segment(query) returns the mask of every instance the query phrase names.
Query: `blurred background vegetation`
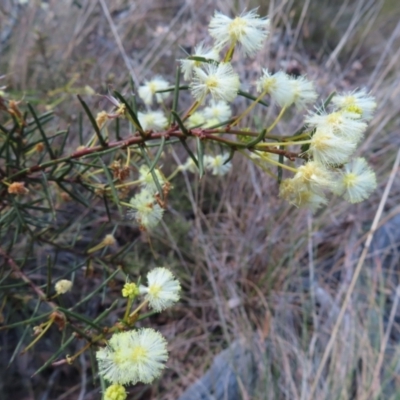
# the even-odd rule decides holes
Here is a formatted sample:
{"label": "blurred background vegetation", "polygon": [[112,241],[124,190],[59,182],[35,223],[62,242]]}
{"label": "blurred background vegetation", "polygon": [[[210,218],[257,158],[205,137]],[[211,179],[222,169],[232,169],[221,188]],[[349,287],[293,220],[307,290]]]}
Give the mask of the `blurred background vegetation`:
{"label": "blurred background vegetation", "polygon": [[[207,37],[207,24],[215,9],[231,16],[258,6],[260,14],[272,18],[269,44],[253,59],[236,59],[243,81],[253,84],[263,68],[304,75],[315,81],[322,99],[334,90],[347,91],[366,86],[377,98],[378,110],[360,151],[377,172],[378,189],[368,201],[353,206],[336,198],[314,216],[279,201],[277,184],[251,163],[235,156],[231,173],[224,180],[206,175],[200,182],[198,177],[186,172],[174,179],[168,209],[161,226],[151,234],[151,243],[132,221],[122,217],[111,203],[106,208],[103,197],[88,192],[80,202],[69,192],[50,182],[53,205],[38,203],[36,211],[29,210],[29,219],[37,222],[34,238],[12,224],[0,226],[0,265],[1,323],[15,328],[0,331],[1,358],[0,379],[0,399],[99,399],[100,385],[93,372],[90,354],[81,355],[72,365],[50,366],[30,377],[62,347],[61,358],[80,350],[83,341],[74,341],[62,348],[68,337],[54,325],[37,345],[25,353],[19,354],[32,340],[32,324],[20,323],[44,311],[38,307],[35,292],[11,271],[6,254],[10,254],[28,277],[44,289],[51,269],[53,281],[64,277],[74,281],[73,291],[62,299],[64,308],[74,306],[97,288],[101,289],[77,310],[92,320],[110,307],[118,297],[124,278],[115,272],[120,267],[135,280],[154,266],[168,266],[178,277],[184,290],[181,302],[167,312],[149,317],[145,325],[159,329],[169,342],[170,358],[162,376],[153,386],[139,385],[131,390],[131,399],[176,399],[211,366],[214,356],[238,339],[258,340],[265,353],[258,362],[259,381],[253,394],[242,393],[242,398],[269,399],[306,399],[343,298],[380,201],[400,143],[399,127],[400,81],[400,4],[394,0],[294,0],[272,1],[116,0],[111,2],[90,0],[29,0],[25,5],[15,0],[0,1],[0,83],[9,98],[21,101],[20,108],[29,112],[26,103],[32,104],[49,135],[69,130],[68,140],[63,142],[61,133],[51,144],[56,149],[74,150],[94,133],[75,95],[80,94],[94,112],[109,107],[103,96],[111,88],[124,93],[158,73],[173,82],[178,59]],[[399,324],[396,289],[399,282],[399,261],[393,253],[389,264],[387,254],[396,247],[385,244],[369,254],[315,399],[400,399]],[[397,176],[385,204],[380,226],[390,222],[400,211],[400,180]],[[118,243],[93,260],[83,251],[109,233],[113,233]],[[162,158],[164,174],[173,172],[178,162],[185,162],[185,154],[177,145]],[[302,120],[291,118],[279,129],[293,131]],[[114,323],[121,309],[113,308],[106,318]],[[0,199],[0,217],[7,211],[6,200]],[[44,183],[38,178],[36,190],[44,192]],[[255,125],[265,116],[253,114]],[[243,105],[239,99],[233,106],[240,110]],[[122,137],[128,128],[122,124],[120,130]],[[371,381],[377,386],[371,395]],[[53,109],[53,119],[45,117]],[[191,101],[183,96],[182,103]]]}

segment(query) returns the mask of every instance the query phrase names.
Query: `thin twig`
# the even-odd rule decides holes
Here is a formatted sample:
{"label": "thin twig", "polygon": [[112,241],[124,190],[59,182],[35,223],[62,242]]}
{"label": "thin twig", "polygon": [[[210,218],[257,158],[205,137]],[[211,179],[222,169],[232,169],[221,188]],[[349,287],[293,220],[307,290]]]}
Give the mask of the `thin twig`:
{"label": "thin twig", "polygon": [[[68,162],[74,159],[78,159],[98,152],[107,151],[107,152],[113,149],[123,149],[129,146],[142,144],[146,142],[166,137],[170,140],[170,137],[181,138],[185,139],[188,137],[178,129],[174,130],[171,127],[169,130],[158,132],[149,132],[145,138],[138,135],[134,135],[125,139],[107,143],[107,149],[105,150],[102,146],[88,147],[77,151],[67,156],[53,159],[37,165],[19,171],[7,178],[8,181],[15,180],[17,177],[20,178],[45,169],[54,165],[64,162]],[[193,129],[189,132],[191,137],[201,137],[199,138],[223,143],[230,147],[241,147],[241,143],[228,140],[222,137],[213,135],[214,130],[200,129]],[[291,160],[298,158],[305,158],[298,153],[282,150],[270,148],[256,150],[277,154],[281,154]]]}
{"label": "thin twig", "polygon": [[11,256],[7,254],[4,250],[0,248],[0,255],[4,257],[5,261],[9,264],[13,272],[16,277],[22,280],[29,285],[38,296],[40,300],[46,302],[53,310],[57,309],[57,305],[53,302],[47,300],[46,294],[26,276],[24,272],[22,272]]}

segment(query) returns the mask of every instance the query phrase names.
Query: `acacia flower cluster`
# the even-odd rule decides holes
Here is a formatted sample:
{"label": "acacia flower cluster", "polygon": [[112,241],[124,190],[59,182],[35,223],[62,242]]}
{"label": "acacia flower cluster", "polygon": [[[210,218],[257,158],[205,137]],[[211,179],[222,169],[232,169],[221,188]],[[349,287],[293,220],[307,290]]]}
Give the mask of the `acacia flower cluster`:
{"label": "acacia flower cluster", "polygon": [[[151,174],[148,166],[144,165],[142,165],[139,170],[139,179],[142,189],[149,192],[153,194],[157,193],[158,189],[156,184]],[[160,169],[157,168],[153,170],[160,185],[162,186],[166,183],[166,179],[165,178],[160,170]]]}
{"label": "acacia flower cluster", "polygon": [[[154,329],[145,328],[114,333],[108,342],[106,347],[99,349],[96,354],[100,375],[111,384],[106,390],[104,395],[106,399],[126,399],[125,385],[134,384],[138,382],[150,383],[159,376],[168,358],[167,343],[164,337]],[[122,296],[129,298],[127,309],[128,313],[133,299],[139,296],[143,296],[143,302],[133,313],[138,312],[142,306],[148,303],[153,310],[159,312],[173,305],[179,300],[181,287],[179,283],[171,272],[165,268],[159,267],[150,271],[147,275],[147,286],[142,285],[138,287],[135,283],[129,282],[125,284],[122,290]]]}
{"label": "acacia flower cluster", "polygon": [[[256,95],[241,91],[241,82],[232,62],[236,49],[240,49],[239,56],[252,56],[259,51],[268,35],[269,20],[258,15],[256,9],[231,19],[217,11],[211,19],[208,30],[215,43],[208,48],[203,42],[195,46],[193,55],[180,61],[180,67],[188,86],[182,88],[179,84],[179,73],[177,87],[171,87],[165,79],[159,76],[144,82],[137,92],[145,107],[137,113],[137,121],[130,115],[136,128],[143,128],[133,137],[142,141],[139,146],[146,163],[140,167],[137,181],[119,185],[137,184],[141,189],[125,205],[131,208],[130,214],[143,230],[153,229],[162,220],[171,179],[180,171],[205,171],[215,176],[223,176],[233,169],[231,160],[236,152],[240,152],[262,169],[274,176],[270,166],[279,168],[276,177],[280,185],[280,197],[297,207],[305,207],[314,211],[327,202],[329,192],[341,196],[353,204],[368,198],[376,186],[376,176],[364,158],[352,158],[363,138],[376,106],[375,100],[365,89],[342,94],[333,94],[320,106],[316,106],[318,95],[314,84],[309,77],[294,77],[283,71],[273,71],[263,68],[255,82]],[[168,357],[166,339],[158,332],[148,327],[113,333],[106,346],[96,353],[100,375],[111,384],[105,392],[106,400],[124,400],[127,396],[124,385],[140,382],[150,383],[160,374]],[[122,296],[128,300],[123,322],[127,325],[118,325],[117,329],[134,326],[141,309],[146,306],[158,313],[176,303],[180,296],[181,286],[170,271],[164,268],[156,268],[148,273],[144,284],[127,282],[122,289]],[[165,144],[171,137],[182,142],[189,156],[167,179],[157,166]],[[293,135],[279,136],[272,132],[289,108],[291,113],[305,112],[303,127]],[[173,90],[178,97],[181,90],[190,90],[194,102],[184,111],[176,109],[167,116],[167,98]],[[257,104],[271,107],[272,111],[264,115],[277,114],[273,121],[260,120],[262,127],[259,133],[250,126],[253,118],[246,118]],[[240,95],[253,101],[250,106],[237,116],[233,116],[233,101]],[[147,141],[151,139],[157,139],[159,148],[156,155],[148,152]],[[208,146],[207,140],[218,142],[222,149],[218,154]],[[191,136],[196,138],[197,154],[185,143]],[[115,100],[117,109],[126,116],[127,108]],[[142,303],[130,314],[131,305],[138,297]],[[108,115],[99,115],[98,123],[101,127]],[[281,181],[282,171],[294,174]],[[162,105],[162,110],[153,110],[154,101]],[[125,166],[128,170],[131,153],[129,149]],[[301,160],[299,166],[294,163],[295,159]],[[175,95],[173,104],[179,104]],[[228,140],[225,135],[235,135]]]}
{"label": "acacia flower cluster", "polygon": [[294,205],[300,207],[307,207],[314,211],[327,202],[326,192],[331,192],[338,195],[343,195],[344,199],[352,203],[358,203],[368,198],[377,185],[375,174],[363,158],[350,159],[362,140],[367,127],[367,123],[371,118],[376,105],[373,97],[367,94],[365,90],[349,94],[337,95],[332,100],[333,109],[329,112],[322,110],[309,114],[305,119],[309,132],[309,138],[301,143],[309,145],[307,152],[310,158],[308,162],[299,168],[293,178],[285,180],[281,186],[280,195]]}
{"label": "acacia flower cluster", "polygon": [[[350,202],[355,203],[366,199],[376,187],[376,176],[363,158],[351,159],[362,139],[376,107],[375,99],[364,89],[331,97],[324,107],[316,107],[316,111],[306,113],[303,129],[299,137],[294,136],[275,143],[265,143],[265,140],[251,148],[249,158],[265,170],[267,163],[294,172],[294,177],[283,180],[280,187],[280,196],[297,207],[306,207],[314,211],[327,202],[329,192],[340,195]],[[209,32],[214,41],[213,46],[208,47],[202,42],[194,47],[193,55],[179,61],[184,78],[189,81],[189,88],[195,102],[185,117],[187,129],[196,130],[219,129],[211,134],[223,134],[225,128],[238,124],[250,112],[257,102],[267,98],[271,106],[280,108],[279,115],[273,123],[265,128],[267,134],[275,127],[287,109],[294,107],[298,113],[315,105],[318,96],[314,83],[304,76],[294,77],[283,71],[272,71],[264,67],[255,85],[258,96],[254,103],[238,117],[232,117],[232,103],[240,93],[241,80],[232,63],[233,54],[238,47],[242,56],[254,56],[262,47],[268,35],[269,19],[260,17],[255,9],[232,18],[216,11],[209,24]],[[134,217],[144,229],[153,227],[162,219],[163,210],[148,193],[157,194],[152,175],[144,168],[140,173],[144,191],[130,201],[135,210]],[[152,105],[154,96],[159,103],[166,98],[167,81],[158,76],[139,87],[139,95],[147,106]],[[215,156],[205,155],[203,161],[204,170],[214,175],[224,176],[232,168],[228,151]],[[167,120],[162,111],[148,111],[137,114],[144,130],[166,129]],[[297,167],[284,165],[276,153],[287,150],[290,146],[302,146],[297,156],[304,164]],[[199,166],[190,158],[178,169],[193,171]],[[158,177],[161,184],[165,182],[161,173]],[[243,127],[242,135],[250,127]]]}

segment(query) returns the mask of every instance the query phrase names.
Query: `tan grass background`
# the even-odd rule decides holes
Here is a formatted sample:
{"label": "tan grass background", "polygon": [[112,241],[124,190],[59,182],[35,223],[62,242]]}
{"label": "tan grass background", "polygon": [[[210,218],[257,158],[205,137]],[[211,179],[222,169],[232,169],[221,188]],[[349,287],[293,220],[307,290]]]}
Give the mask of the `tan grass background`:
{"label": "tan grass background", "polygon": [[[270,15],[272,22],[269,44],[253,59],[235,59],[243,79],[250,87],[264,67],[304,74],[316,81],[322,99],[335,89],[350,90],[365,86],[376,96],[379,106],[360,151],[374,167],[378,178],[378,189],[367,202],[352,206],[336,198],[314,216],[284,204],[277,198],[277,184],[251,164],[235,156],[233,169],[226,180],[207,177],[199,183],[192,175],[184,175],[174,182],[176,193],[165,222],[154,238],[156,251],[178,275],[184,288],[183,300],[175,309],[151,320],[169,340],[171,353],[167,371],[152,387],[140,386],[131,391],[132,399],[175,399],[208,368],[216,354],[238,338],[252,338],[255,332],[267,355],[260,359],[260,383],[256,399],[307,399],[321,358],[393,165],[400,142],[399,114],[400,94],[400,22],[400,4],[392,0],[349,0],[330,2],[325,0],[237,1],[152,0],[140,1],[51,0],[43,4],[34,0],[23,6],[10,0],[0,2],[0,73],[12,94],[39,104],[54,105],[59,126],[76,125],[79,108],[75,93],[82,93],[94,109],[104,106],[99,97],[87,95],[89,85],[96,93],[105,94],[108,87],[128,89],[130,75],[136,85],[155,74],[161,74],[172,81],[178,59],[202,40],[209,42],[206,25],[215,9],[230,15],[259,6],[259,13]],[[399,344],[394,339],[385,346],[384,335],[388,328],[386,303],[395,304],[398,278],[382,273],[378,253],[368,257],[334,345],[330,361],[323,373],[323,383],[316,388],[315,399],[399,399]],[[60,372],[55,370],[46,378],[31,379],[22,373],[30,361],[28,354],[18,360],[18,381],[14,387],[20,399],[98,399],[99,389],[88,384],[87,359]],[[384,205],[382,223],[400,212],[400,180],[398,174]],[[132,261],[146,267],[150,256],[144,252],[132,254]],[[166,168],[178,160],[183,161],[183,154],[177,149],[165,159]],[[301,120],[293,118],[280,127],[282,133],[297,128]],[[398,329],[398,320],[393,319],[389,328]],[[383,365],[379,365],[379,356],[384,356]],[[238,111],[242,105],[238,100],[235,105]]]}

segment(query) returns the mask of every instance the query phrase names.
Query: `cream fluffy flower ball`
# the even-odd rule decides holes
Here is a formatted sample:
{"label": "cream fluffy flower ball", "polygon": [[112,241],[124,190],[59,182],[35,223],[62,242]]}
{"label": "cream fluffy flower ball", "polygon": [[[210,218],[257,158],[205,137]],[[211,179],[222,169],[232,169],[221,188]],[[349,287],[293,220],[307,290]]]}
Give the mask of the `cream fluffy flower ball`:
{"label": "cream fluffy flower ball", "polygon": [[150,383],[160,375],[168,358],[167,343],[164,337],[158,332],[153,329],[147,328],[117,333],[113,335],[108,344],[108,346],[97,351],[96,356],[99,368],[99,373],[103,378],[112,383],[117,385],[136,384],[137,382]]}
{"label": "cream fluffy flower ball", "polygon": [[333,173],[329,170],[322,164],[315,161],[310,161],[303,165],[298,168],[293,180],[300,189],[303,190],[311,191],[315,193],[320,194],[326,189],[332,190],[334,179]]}
{"label": "cream fluffy flower ball", "polygon": [[138,91],[139,97],[143,100],[145,104],[150,105],[153,101],[154,96],[159,104],[160,103],[169,96],[169,92],[161,93],[155,93],[158,91],[167,89],[169,87],[169,83],[163,78],[159,76],[155,76],[152,80],[146,80],[143,85],[139,87]]}
{"label": "cream fluffy flower ball", "polygon": [[219,122],[224,122],[230,119],[232,114],[232,113],[231,109],[227,103],[223,101],[219,101],[211,100],[209,104],[209,106],[204,109],[204,117],[207,119],[212,119],[216,118]]}
{"label": "cream fluffy flower ball", "polygon": [[204,164],[206,169],[212,173],[212,175],[217,175],[222,176],[228,173],[232,167],[232,163],[230,162],[225,163],[229,159],[229,154],[221,154],[214,157],[215,156],[206,155],[204,158]]}
{"label": "cream fluffy flower ball", "polygon": [[[153,175],[148,171],[150,171],[148,166],[146,165],[142,165],[139,170],[139,179],[141,187],[151,193],[154,194],[158,192],[158,189],[156,184],[153,178]],[[163,186],[166,182],[166,180],[161,171],[157,168],[156,167],[153,171],[155,174],[160,185]]]}
{"label": "cream fluffy flower ball", "polygon": [[145,299],[148,301],[151,308],[159,312],[171,306],[179,300],[181,287],[179,283],[168,269],[160,267],[154,269],[147,274],[147,286],[141,285],[140,288],[140,293],[145,295]]}
{"label": "cream fluffy flower ball", "polygon": [[168,124],[168,120],[167,119],[162,111],[151,111],[147,112],[139,112],[138,114],[138,118],[141,126],[145,131],[148,130],[160,130],[164,129],[167,125]]}
{"label": "cream fluffy flower ball", "polygon": [[73,283],[69,280],[62,279],[55,284],[55,289],[57,294],[64,294],[69,291],[71,290]]}
{"label": "cream fluffy flower ball", "polygon": [[257,80],[257,92],[264,92],[270,95],[272,100],[276,102],[280,107],[287,107],[294,103],[295,97],[295,87],[291,83],[290,79],[288,75],[282,71],[278,71],[277,73],[271,74],[267,69],[263,69],[263,73],[261,77]]}
{"label": "cream fluffy flower ball", "polygon": [[244,54],[249,55],[254,55],[262,46],[268,35],[269,20],[266,18],[260,18],[256,8],[233,19],[217,11],[216,11],[209,24],[209,33],[215,40],[215,45],[217,48],[221,48],[228,44],[231,46],[239,43],[243,50]]}
{"label": "cream fluffy flower ball", "polygon": [[331,129],[334,134],[356,143],[360,141],[368,125],[360,119],[358,114],[345,111],[337,111],[330,113],[312,113],[305,119],[305,123],[312,127],[316,128]]}
{"label": "cream fluffy flower ball", "polygon": [[[210,48],[205,47],[204,43],[201,43],[195,47],[193,56],[201,57],[205,59],[219,61],[219,55],[217,50],[213,48],[209,49]],[[203,62],[194,60],[185,59],[180,60],[181,65],[181,69],[184,75],[184,79],[187,80],[191,79],[193,72],[194,68],[199,68]]]}
{"label": "cream fluffy flower ball", "polygon": [[159,204],[155,202],[154,194],[143,188],[140,193],[136,194],[130,201],[130,205],[132,206],[133,210],[131,214],[136,220],[140,225],[141,229],[150,229],[155,227],[159,223],[163,216],[164,210]]}
{"label": "cream fluffy flower ball", "polygon": [[374,97],[368,94],[365,89],[361,89],[363,90],[343,94],[334,96],[332,102],[337,108],[341,110],[353,112],[359,114],[362,119],[368,121],[372,118],[377,105]]}
{"label": "cream fluffy flower ball", "polygon": [[336,185],[335,193],[339,195],[343,195],[344,198],[351,203],[357,203],[367,199],[376,188],[377,185],[375,173],[369,166],[364,158],[356,158],[344,166],[344,170],[340,173],[340,177]]}
{"label": "cream fluffy flower ball", "polygon": [[324,165],[331,164],[343,164],[347,162],[356,149],[356,142],[344,138],[334,134],[332,129],[328,128],[323,128],[319,127],[315,132],[311,139],[309,151],[312,155],[314,160]]}
{"label": "cream fluffy flower ball", "polygon": [[217,65],[211,64],[204,65],[204,68],[195,68],[194,73],[194,77],[190,86],[191,93],[195,99],[201,103],[203,103],[207,95],[210,94],[214,100],[222,100],[227,102],[231,102],[236,98],[240,85],[239,76],[233,69],[230,63],[221,63]]}

